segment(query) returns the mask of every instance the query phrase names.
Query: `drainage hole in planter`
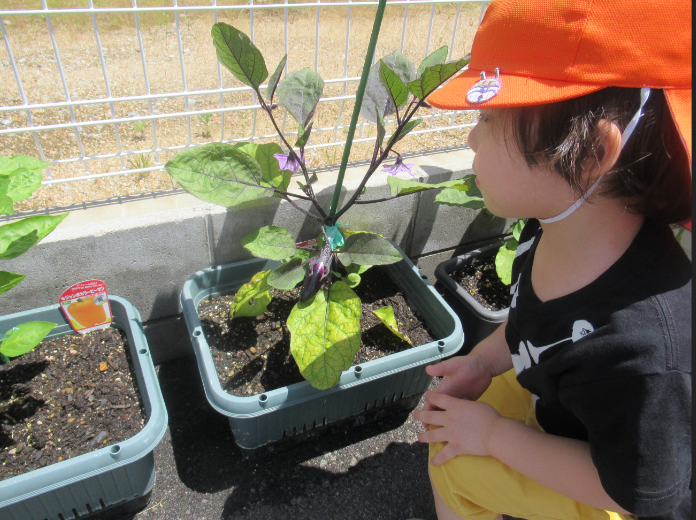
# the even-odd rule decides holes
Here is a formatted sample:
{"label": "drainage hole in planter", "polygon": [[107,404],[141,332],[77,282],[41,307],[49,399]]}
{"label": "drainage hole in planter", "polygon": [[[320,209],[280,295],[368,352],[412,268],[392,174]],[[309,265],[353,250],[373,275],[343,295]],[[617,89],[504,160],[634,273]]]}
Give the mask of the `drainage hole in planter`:
{"label": "drainage hole in planter", "polygon": [[121,445],[115,445],[111,447],[110,451],[112,455],[115,455],[119,453],[121,449],[120,446]]}
{"label": "drainage hole in planter", "polygon": [[357,378],[360,374],[361,375],[363,368],[362,370],[362,366],[359,365],[354,367],[354,372]]}
{"label": "drainage hole in planter", "polygon": [[268,396],[266,394],[263,394],[259,395],[259,401],[262,403],[264,403],[268,401]]}
{"label": "drainage hole in planter", "polygon": [[444,341],[438,341],[437,345],[439,350],[442,351],[444,350],[445,345]]}
{"label": "drainage hole in planter", "polygon": [[200,337],[202,335],[202,331],[200,329],[196,329],[193,333],[193,336],[196,337]]}
{"label": "drainage hole in planter", "polygon": [[148,350],[143,348],[139,350],[139,354],[143,355],[146,354],[147,354]]}

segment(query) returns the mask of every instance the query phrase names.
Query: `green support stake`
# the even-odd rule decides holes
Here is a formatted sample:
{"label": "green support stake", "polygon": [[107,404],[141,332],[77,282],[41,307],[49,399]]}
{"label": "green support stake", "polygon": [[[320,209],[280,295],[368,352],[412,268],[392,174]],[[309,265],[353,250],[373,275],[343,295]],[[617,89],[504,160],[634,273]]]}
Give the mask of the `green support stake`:
{"label": "green support stake", "polygon": [[351,121],[335,187],[334,195],[330,209],[329,215],[333,215],[337,212],[337,207],[343,180],[349,157],[353,139],[361,107],[368,76],[370,71],[378,37],[386,4],[386,0],[379,0],[371,36],[366,55],[361,78],[356,95],[356,99]]}

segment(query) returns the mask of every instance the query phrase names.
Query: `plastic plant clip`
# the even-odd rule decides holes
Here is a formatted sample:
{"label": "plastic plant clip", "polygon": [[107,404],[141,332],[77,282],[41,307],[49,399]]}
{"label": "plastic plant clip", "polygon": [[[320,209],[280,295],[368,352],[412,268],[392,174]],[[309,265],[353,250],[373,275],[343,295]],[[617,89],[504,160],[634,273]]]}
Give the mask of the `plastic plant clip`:
{"label": "plastic plant clip", "polygon": [[332,250],[334,250],[339,247],[343,246],[345,241],[343,236],[339,229],[339,225],[338,221],[335,225],[331,226],[325,226],[325,230],[327,235],[329,239],[329,244]]}

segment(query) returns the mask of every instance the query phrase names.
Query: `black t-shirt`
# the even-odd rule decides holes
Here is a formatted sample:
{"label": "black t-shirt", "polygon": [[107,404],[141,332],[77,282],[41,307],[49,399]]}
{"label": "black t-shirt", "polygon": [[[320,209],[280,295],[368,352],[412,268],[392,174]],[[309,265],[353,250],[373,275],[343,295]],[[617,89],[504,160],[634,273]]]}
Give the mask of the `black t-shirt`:
{"label": "black t-shirt", "polygon": [[646,222],[624,255],[595,281],[573,293],[544,303],[537,299],[531,284],[531,267],[542,230],[537,220],[530,220],[523,230],[513,266],[512,304],[505,333],[520,385],[533,393],[537,420],[547,433],[589,442],[592,457],[604,489],[621,507],[641,517],[691,518],[691,263],[667,226]]}

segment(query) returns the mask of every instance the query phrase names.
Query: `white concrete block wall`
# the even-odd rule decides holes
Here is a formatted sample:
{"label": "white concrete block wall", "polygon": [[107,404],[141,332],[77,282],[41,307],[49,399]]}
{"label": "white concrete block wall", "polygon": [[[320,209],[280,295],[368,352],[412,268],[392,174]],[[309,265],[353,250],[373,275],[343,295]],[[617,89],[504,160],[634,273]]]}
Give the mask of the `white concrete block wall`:
{"label": "white concrete block wall", "polygon": [[[0,298],[0,312],[4,314],[55,303],[64,289],[77,282],[94,278],[104,280],[110,292],[128,299],[140,310],[144,321],[180,314],[179,295],[185,280],[197,270],[211,266],[250,258],[250,254],[240,245],[241,237],[261,226],[271,224],[285,227],[300,241],[319,234],[319,224],[279,199],[267,199],[232,208],[226,208],[205,203],[184,192],[165,196],[72,211],[56,230],[28,252],[14,260],[3,262],[2,269],[27,274],[26,280]],[[481,212],[448,207],[433,203],[434,191],[399,198],[378,204],[357,205],[339,220],[350,228],[378,232],[398,243],[412,259],[503,233],[506,227],[505,220],[477,215]],[[419,166],[416,178],[424,182],[441,182],[470,173],[472,153],[469,149],[452,152],[428,155],[406,159]],[[318,172],[315,187],[327,209],[332,197],[336,171]],[[379,172],[370,181],[366,198],[380,198],[389,196],[386,174]],[[365,166],[354,166],[346,172],[343,200],[356,190]]]}

